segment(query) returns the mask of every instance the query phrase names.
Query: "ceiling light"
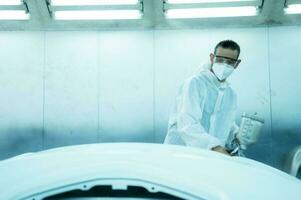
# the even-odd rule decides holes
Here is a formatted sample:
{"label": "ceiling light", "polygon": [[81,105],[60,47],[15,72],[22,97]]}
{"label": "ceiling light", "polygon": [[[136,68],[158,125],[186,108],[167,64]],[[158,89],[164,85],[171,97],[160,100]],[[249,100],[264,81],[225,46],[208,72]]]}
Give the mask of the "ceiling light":
{"label": "ceiling light", "polygon": [[212,3],[227,2],[236,2],[247,1],[245,0],[168,0],[167,2],[171,4],[184,4],[188,3],[186,4],[197,3]]}
{"label": "ceiling light", "polygon": [[287,8],[284,9],[285,14],[301,14],[301,4],[290,4],[292,5],[288,5]]}
{"label": "ceiling light", "polygon": [[101,5],[134,5],[139,3],[139,0],[71,0],[52,0],[51,3],[52,6],[80,6]]}
{"label": "ceiling light", "polygon": [[0,0],[0,6],[5,5],[22,5],[23,4],[22,0]]}
{"label": "ceiling light", "polygon": [[29,15],[26,11],[20,10],[0,10],[0,20],[27,20],[29,19]]}
{"label": "ceiling light", "polygon": [[126,19],[140,19],[142,14],[139,10],[104,10],[100,11],[56,11],[54,14],[55,19],[60,20],[107,20]]}
{"label": "ceiling light", "polygon": [[249,16],[254,16],[258,14],[258,11],[256,7],[252,6],[243,6],[239,7],[226,7],[206,8],[201,8],[181,9],[171,9],[166,11],[166,17],[169,18],[179,19],[182,18],[202,18],[223,17],[228,17]]}

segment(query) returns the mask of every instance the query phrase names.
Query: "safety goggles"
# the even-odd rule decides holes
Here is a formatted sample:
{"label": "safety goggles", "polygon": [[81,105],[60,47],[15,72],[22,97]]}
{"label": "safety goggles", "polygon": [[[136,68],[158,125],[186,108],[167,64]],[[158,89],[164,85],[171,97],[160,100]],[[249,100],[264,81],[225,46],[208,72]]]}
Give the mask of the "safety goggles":
{"label": "safety goggles", "polygon": [[215,55],[215,62],[218,63],[225,63],[234,67],[238,62],[238,60],[236,59],[231,58],[217,55]]}

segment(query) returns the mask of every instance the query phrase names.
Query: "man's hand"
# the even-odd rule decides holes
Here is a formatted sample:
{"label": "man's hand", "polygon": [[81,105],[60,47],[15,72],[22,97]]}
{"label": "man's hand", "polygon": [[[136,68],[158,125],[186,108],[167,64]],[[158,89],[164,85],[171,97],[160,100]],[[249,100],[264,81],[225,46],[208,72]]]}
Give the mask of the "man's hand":
{"label": "man's hand", "polygon": [[224,150],[226,149],[221,146],[215,146],[217,147],[213,147],[212,150],[213,151],[221,153],[226,155],[231,156],[226,150]]}

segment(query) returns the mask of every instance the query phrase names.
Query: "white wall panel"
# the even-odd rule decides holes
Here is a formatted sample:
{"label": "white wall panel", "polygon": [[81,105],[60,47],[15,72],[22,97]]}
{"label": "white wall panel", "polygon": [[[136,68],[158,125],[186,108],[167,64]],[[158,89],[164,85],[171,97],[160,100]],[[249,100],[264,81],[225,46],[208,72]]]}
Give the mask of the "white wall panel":
{"label": "white wall panel", "polygon": [[277,165],[281,167],[285,155],[296,146],[301,145],[301,91],[300,87],[301,73],[301,38],[300,40],[301,31],[300,27],[281,27],[277,28],[270,28],[270,60],[271,64],[272,110],[272,129],[274,156],[277,160]]}
{"label": "white wall panel", "polygon": [[0,94],[1,98],[0,115],[0,159],[6,158],[11,156],[20,154],[26,152],[42,150],[43,116],[43,79],[44,33],[40,32],[0,32],[0,58],[1,62],[0,67]]}
{"label": "white wall panel", "polygon": [[45,78],[45,147],[48,148],[66,145],[97,142],[98,126],[98,90],[97,86],[98,80],[98,61],[97,63],[98,41],[97,32],[47,32],[46,37],[46,55]]}
{"label": "white wall panel", "polygon": [[154,140],[153,129],[153,31],[143,31],[137,32],[133,31],[131,32],[102,32],[100,35],[100,50],[99,54],[100,64],[100,115],[101,141],[105,142],[136,141],[150,142]]}

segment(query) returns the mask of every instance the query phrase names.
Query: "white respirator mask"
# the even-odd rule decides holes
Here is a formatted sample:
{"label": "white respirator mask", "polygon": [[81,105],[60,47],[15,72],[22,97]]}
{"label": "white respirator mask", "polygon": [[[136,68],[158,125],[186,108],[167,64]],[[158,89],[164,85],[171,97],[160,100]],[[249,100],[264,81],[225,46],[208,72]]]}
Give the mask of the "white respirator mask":
{"label": "white respirator mask", "polygon": [[212,67],[212,69],[217,78],[221,81],[225,80],[227,78],[231,75],[234,70],[234,69],[235,68],[230,65],[225,63],[214,63]]}

